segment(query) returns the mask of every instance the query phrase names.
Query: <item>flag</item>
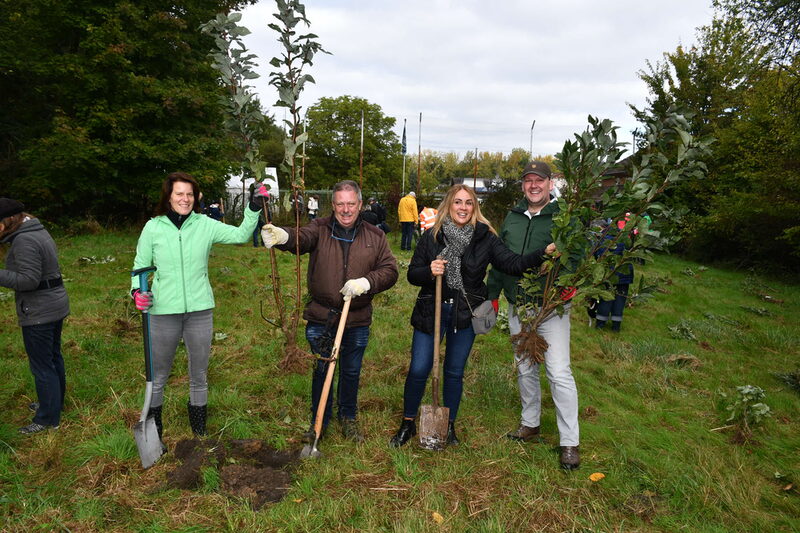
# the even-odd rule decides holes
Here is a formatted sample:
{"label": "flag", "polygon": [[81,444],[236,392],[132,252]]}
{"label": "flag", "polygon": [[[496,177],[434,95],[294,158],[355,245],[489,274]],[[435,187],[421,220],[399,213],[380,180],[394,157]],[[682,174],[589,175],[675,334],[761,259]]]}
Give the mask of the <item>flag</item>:
{"label": "flag", "polygon": [[404,121],[404,127],[402,135],[402,145],[401,152],[404,156],[407,152],[406,134],[406,130],[405,119]]}

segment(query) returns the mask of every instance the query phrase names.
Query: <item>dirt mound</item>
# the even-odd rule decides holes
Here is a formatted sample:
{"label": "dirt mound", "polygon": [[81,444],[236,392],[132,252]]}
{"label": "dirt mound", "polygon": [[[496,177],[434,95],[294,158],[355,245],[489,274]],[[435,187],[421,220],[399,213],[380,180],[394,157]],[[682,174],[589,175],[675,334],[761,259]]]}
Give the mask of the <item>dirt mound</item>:
{"label": "dirt mound", "polygon": [[167,484],[171,487],[185,489],[196,489],[204,485],[204,479],[209,479],[208,470],[213,468],[217,472],[221,490],[229,495],[248,499],[254,509],[258,509],[266,503],[280,501],[288,491],[291,481],[291,472],[298,459],[298,453],[278,451],[266,445],[264,441],[253,439],[228,441],[191,439],[178,442],[174,454],[182,463],[173,470],[167,473]]}

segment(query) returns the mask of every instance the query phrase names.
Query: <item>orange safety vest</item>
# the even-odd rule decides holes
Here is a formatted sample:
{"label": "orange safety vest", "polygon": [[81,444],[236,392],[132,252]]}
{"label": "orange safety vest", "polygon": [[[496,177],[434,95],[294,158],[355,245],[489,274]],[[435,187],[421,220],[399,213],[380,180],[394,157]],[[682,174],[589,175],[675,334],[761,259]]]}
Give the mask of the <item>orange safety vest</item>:
{"label": "orange safety vest", "polygon": [[435,209],[430,207],[426,207],[420,212],[419,216],[419,220],[421,231],[423,232],[433,227],[435,222],[438,211]]}

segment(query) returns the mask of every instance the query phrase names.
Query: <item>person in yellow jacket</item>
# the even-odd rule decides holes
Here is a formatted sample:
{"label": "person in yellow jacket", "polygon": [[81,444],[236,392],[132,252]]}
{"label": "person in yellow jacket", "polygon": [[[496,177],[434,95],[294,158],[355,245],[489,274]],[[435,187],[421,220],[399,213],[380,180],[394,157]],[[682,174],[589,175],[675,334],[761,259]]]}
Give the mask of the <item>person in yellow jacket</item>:
{"label": "person in yellow jacket", "polygon": [[401,250],[411,250],[411,245],[415,226],[418,219],[418,214],[415,191],[411,191],[400,200],[398,207],[398,219],[401,225],[402,234],[401,237]]}

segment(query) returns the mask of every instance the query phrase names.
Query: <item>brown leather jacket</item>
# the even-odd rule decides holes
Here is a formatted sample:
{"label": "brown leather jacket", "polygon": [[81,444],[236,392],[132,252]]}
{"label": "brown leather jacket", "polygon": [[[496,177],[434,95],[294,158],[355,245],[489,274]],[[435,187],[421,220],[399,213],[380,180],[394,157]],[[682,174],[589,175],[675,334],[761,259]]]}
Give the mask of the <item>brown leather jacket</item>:
{"label": "brown leather jacket", "polygon": [[[345,327],[367,326],[371,324],[373,296],[392,287],[398,279],[398,268],[383,231],[370,224],[363,224],[359,216],[354,241],[350,244],[348,254],[344,257],[341,242],[332,237],[332,217],[316,218],[299,230],[300,254],[310,253],[307,277],[307,285],[311,298],[304,311],[303,318],[309,322],[326,323],[330,309],[342,310],[343,297],[340,291],[347,280],[364,277],[370,282],[370,291],[352,300]],[[290,234],[287,243],[274,248],[295,253],[295,228],[283,227]]]}

